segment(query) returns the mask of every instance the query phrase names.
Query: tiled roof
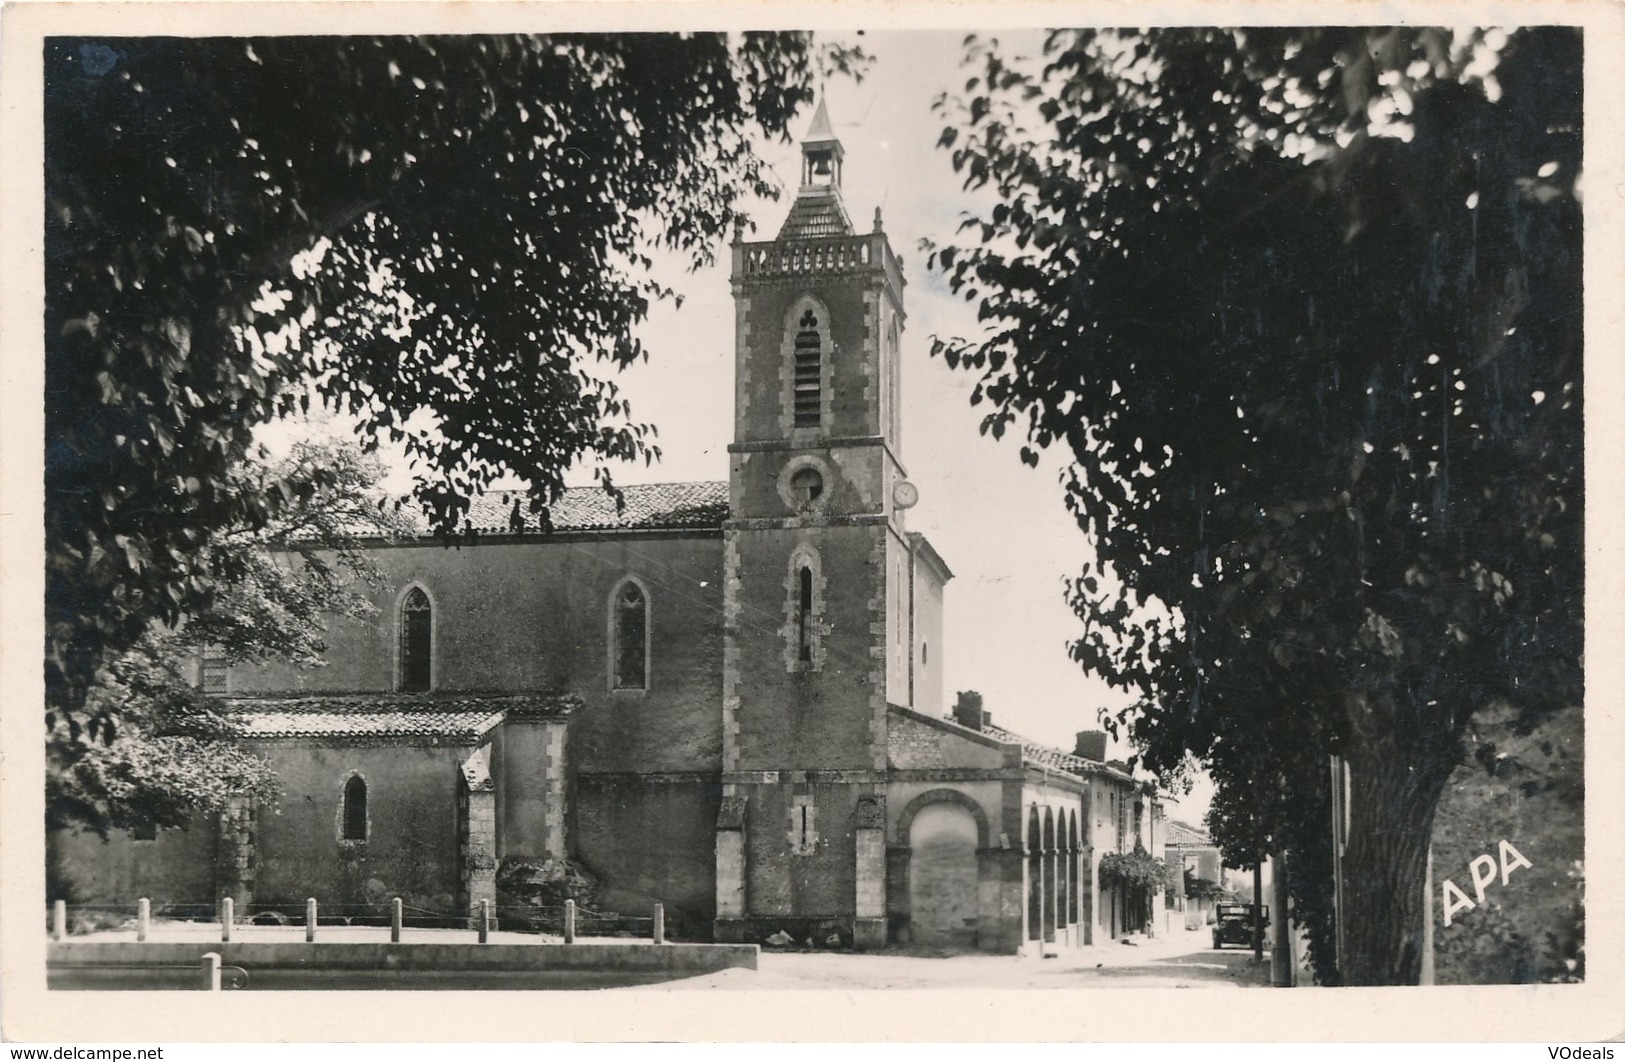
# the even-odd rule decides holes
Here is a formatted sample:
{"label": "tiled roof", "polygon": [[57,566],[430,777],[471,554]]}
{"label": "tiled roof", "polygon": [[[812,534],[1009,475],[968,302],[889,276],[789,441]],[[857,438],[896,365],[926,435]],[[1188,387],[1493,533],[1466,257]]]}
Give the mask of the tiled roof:
{"label": "tiled roof", "polygon": [[1020,735],[989,723],[978,729],[965,726],[951,716],[943,717],[931,717],[934,722],[971,734],[978,734],[1003,744],[1012,744],[1021,746],[1023,760],[1027,765],[1079,775],[1100,774],[1123,781],[1134,782],[1132,775],[1113,766],[1073,755],[1062,750],[1035,742]]}
{"label": "tiled roof", "polygon": [[249,739],[292,738],[417,738],[461,742],[476,742],[510,715],[529,717],[566,715],[574,701],[570,698],[551,695],[498,695],[326,694],[316,695],[295,694],[231,699],[228,710],[236,735]]}
{"label": "tiled roof", "polygon": [[625,507],[618,512],[614,498],[599,486],[569,488],[542,514],[530,512],[528,497],[525,491],[496,491],[473,497],[467,517],[469,528],[482,533],[505,534],[551,530],[555,532],[700,528],[719,528],[729,515],[727,481],[703,481],[626,486],[620,487]]}
{"label": "tiled roof", "polygon": [[798,195],[776,237],[779,241],[809,238],[852,235],[854,230],[838,192],[831,191]]}
{"label": "tiled roof", "polygon": [[1179,821],[1170,819],[1165,822],[1164,839],[1165,846],[1202,847],[1214,847],[1214,841],[1204,832]]}
{"label": "tiled roof", "polygon": [[1031,765],[1076,774],[1099,773],[1128,781],[1132,781],[1132,776],[1106,764],[1080,757],[1051,746],[1043,745],[997,726],[989,724],[982,727],[981,732],[1003,743],[1021,745],[1024,761]]}

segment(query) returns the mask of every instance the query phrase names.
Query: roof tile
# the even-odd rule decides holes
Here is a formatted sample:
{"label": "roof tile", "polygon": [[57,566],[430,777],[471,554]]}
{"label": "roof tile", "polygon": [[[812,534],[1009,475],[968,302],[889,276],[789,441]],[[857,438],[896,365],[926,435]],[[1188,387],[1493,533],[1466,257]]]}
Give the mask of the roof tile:
{"label": "roof tile", "polygon": [[[568,488],[541,514],[530,511],[527,492],[520,490],[490,492],[472,497],[466,520],[470,530],[490,534],[589,531],[719,528],[729,515],[727,481],[699,481],[620,486],[625,506],[617,512],[615,498],[599,486]],[[420,533],[427,533],[427,525],[420,520],[417,525]]]}
{"label": "roof tile", "polygon": [[247,739],[308,738],[419,738],[470,742],[478,740],[509,716],[533,718],[566,715],[575,701],[565,696],[527,694],[505,695],[481,694],[426,695],[376,694],[296,694],[230,699],[227,710],[237,736]]}

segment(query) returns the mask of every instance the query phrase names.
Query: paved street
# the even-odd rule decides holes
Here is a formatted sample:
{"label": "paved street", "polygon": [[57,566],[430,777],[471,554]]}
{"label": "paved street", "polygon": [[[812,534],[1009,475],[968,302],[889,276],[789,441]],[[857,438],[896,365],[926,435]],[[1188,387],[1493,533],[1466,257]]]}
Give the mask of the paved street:
{"label": "paved street", "polygon": [[1131,945],[1105,944],[1067,950],[1049,959],[972,955],[930,957],[893,953],[858,955],[848,953],[782,952],[763,947],[758,971],[736,969],[650,987],[695,990],[718,989],[941,989],[964,988],[1003,989],[1081,988],[1217,988],[1268,987],[1268,951],[1263,966],[1253,966],[1251,951],[1235,948],[1213,951],[1207,931],[1175,931],[1170,937]]}

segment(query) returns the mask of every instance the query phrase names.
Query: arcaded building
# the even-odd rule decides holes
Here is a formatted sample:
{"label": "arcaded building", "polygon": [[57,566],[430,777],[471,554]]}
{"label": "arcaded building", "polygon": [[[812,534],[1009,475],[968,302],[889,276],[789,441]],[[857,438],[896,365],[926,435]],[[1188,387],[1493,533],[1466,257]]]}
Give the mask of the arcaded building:
{"label": "arcaded building", "polygon": [[603,907],[637,914],[658,901],[689,934],[755,942],[781,932],[825,946],[935,945],[1011,953],[1086,943],[1137,927],[1099,887],[1100,856],[1141,844],[1158,855],[1160,808],[1144,785],[1104,758],[1104,735],[1083,734],[1073,753],[1040,747],[993,726],[977,697],[961,697],[949,716],[941,675],[950,566],[905,519],[918,494],[907,478],[898,412],[905,278],[876,211],[870,232],[856,231],[841,197],[843,151],[821,106],[803,147],[800,191],[775,239],[732,246],[736,328],[735,418],[729,481],[625,487],[624,508],[597,488],[568,490],[539,521],[512,495],[476,498],[466,541],[396,540],[370,544],[389,586],[376,594],[379,621],[332,620],[325,668],[266,667],[205,674],[231,701],[241,740],[272,760],[284,785],[279,801],[150,839],[54,837],[56,862],[80,895],[108,901],[200,902],[227,893],[240,903],[362,905],[398,896],[418,911],[462,911],[493,898],[505,863],[568,859],[595,879]]}

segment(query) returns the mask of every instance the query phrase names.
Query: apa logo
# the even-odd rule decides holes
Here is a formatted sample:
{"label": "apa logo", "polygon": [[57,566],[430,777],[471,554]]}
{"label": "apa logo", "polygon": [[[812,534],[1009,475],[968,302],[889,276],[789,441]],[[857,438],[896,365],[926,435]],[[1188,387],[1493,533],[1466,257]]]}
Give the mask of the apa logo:
{"label": "apa logo", "polygon": [[[1444,926],[1449,927],[1456,912],[1472,909],[1484,902],[1485,888],[1495,880],[1497,864],[1495,857],[1487,853],[1474,858],[1469,865],[1476,899],[1471,899],[1449,879],[1443,881],[1441,889]],[[1533,866],[1510,842],[1502,840],[1499,844],[1499,873],[1501,885],[1505,886],[1512,871],[1519,868],[1528,868]]]}

